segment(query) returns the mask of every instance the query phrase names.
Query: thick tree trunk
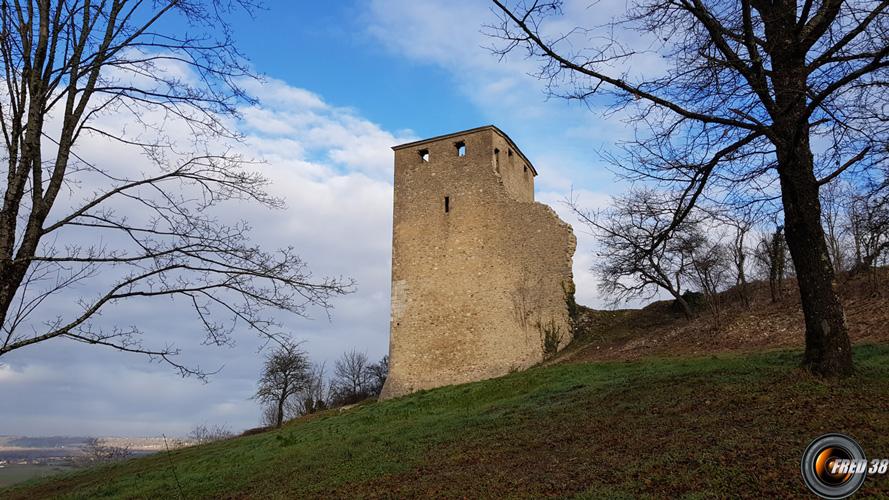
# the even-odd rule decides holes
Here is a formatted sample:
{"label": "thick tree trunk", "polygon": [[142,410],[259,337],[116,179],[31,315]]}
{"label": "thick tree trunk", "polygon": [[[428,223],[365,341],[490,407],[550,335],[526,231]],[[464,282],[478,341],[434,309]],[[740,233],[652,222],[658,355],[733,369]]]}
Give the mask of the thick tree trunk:
{"label": "thick tree trunk", "polygon": [[785,236],[795,269],[805,321],[805,351],[803,365],[814,374],[821,376],[843,376],[851,374],[853,367],[850,343],[842,305],[834,288],[834,274],[821,221],[821,212],[817,181],[814,174],[807,132],[803,132],[807,136],[797,141],[796,146],[778,152],[779,170],[785,219]]}
{"label": "thick tree trunk", "polygon": [[694,313],[691,307],[688,303],[682,296],[679,292],[673,290],[669,290],[675,301],[680,307],[686,319],[691,319],[694,317]]}
{"label": "thick tree trunk", "polygon": [[775,107],[772,113],[772,140],[775,147],[785,221],[784,235],[795,269],[805,323],[805,348],[803,366],[815,375],[828,377],[850,375],[853,370],[851,347],[842,305],[834,288],[834,273],[822,224],[818,182],[815,176],[813,156],[810,143],[810,124],[808,118],[806,55],[800,46],[795,18],[791,10],[777,5],[774,11],[775,17],[766,24],[766,32],[772,46],[773,73],[772,78],[775,94]]}

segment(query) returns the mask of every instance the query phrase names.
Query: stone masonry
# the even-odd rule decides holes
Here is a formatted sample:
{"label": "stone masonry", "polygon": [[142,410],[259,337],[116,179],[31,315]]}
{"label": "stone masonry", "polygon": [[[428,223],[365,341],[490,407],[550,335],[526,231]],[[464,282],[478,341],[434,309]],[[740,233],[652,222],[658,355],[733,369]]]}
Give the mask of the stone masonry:
{"label": "stone masonry", "polygon": [[534,201],[535,168],[507,135],[494,126],[486,126],[393,147],[395,154],[390,356],[390,373],[380,398],[391,398],[419,390],[495,377],[540,363],[546,354],[565,346],[571,339],[566,293],[573,293],[572,262],[576,241],[570,226],[559,219],[550,207]]}

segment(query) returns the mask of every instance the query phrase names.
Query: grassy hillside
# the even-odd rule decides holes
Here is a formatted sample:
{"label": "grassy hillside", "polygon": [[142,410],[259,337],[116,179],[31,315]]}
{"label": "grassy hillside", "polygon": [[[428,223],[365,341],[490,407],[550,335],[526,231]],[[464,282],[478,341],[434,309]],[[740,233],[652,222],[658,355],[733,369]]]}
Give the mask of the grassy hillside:
{"label": "grassy hillside", "polygon": [[[772,349],[802,349],[804,345],[804,322],[795,280],[789,277],[784,284],[783,296],[779,302],[772,302],[767,282],[752,282],[749,288],[750,306],[746,307],[740,299],[738,288],[733,288],[720,295],[720,311],[718,317],[702,306],[698,317],[690,321],[681,316],[668,301],[656,302],[640,310],[600,311],[583,309],[582,326],[588,337],[564,354],[559,361],[629,360],[655,356],[696,356],[720,353],[757,352]],[[845,309],[850,337],[854,343],[889,344],[889,269],[883,268],[876,273],[861,274],[853,277],[839,276],[837,288]]]}
{"label": "grassy hillside", "polygon": [[23,482],[29,479],[46,477],[63,472],[70,471],[72,467],[58,465],[35,465],[31,464],[23,465],[16,464],[14,465],[6,465],[0,469],[0,488]]}
{"label": "grassy hillside", "polygon": [[[889,345],[856,346],[857,376],[839,383],[822,383],[793,368],[800,356],[794,351],[678,358],[648,358],[641,361],[555,364],[489,381],[434,390],[290,423],[281,430],[182,450],[74,474],[1,492],[2,498],[177,498],[207,498],[406,497],[577,496],[583,498],[615,497],[730,496],[806,496],[798,471],[800,455],[810,440],[823,432],[842,431],[856,437],[871,457],[889,457]],[[889,477],[868,478],[863,493],[889,496]]]}

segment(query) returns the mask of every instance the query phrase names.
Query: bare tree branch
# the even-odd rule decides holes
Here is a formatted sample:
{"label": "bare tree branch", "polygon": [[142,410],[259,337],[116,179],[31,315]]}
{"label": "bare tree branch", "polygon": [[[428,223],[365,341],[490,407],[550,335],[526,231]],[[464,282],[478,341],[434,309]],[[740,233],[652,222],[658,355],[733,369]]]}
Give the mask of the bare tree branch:
{"label": "bare tree branch", "polygon": [[[266,193],[267,179],[251,169],[256,163],[239,155],[241,137],[234,128],[240,108],[257,102],[240,85],[255,77],[235,45],[225,15],[235,9],[253,9],[251,0],[88,1],[84,0],[38,1],[0,3],[0,55],[5,73],[5,87],[0,96],[0,124],[6,148],[3,159],[6,181],[0,212],[0,356],[53,339],[67,339],[144,355],[171,365],[183,375],[206,376],[209,372],[174,361],[180,350],[170,345],[159,349],[143,345],[140,329],[103,326],[99,314],[126,302],[169,296],[191,310],[207,344],[229,345],[235,332],[247,328],[273,340],[281,336],[280,325],[269,312],[278,309],[305,318],[312,307],[328,312],[332,297],[353,291],[354,281],[342,278],[315,278],[293,247],[267,251],[249,240],[249,224],[217,219],[217,208],[229,202],[246,201],[270,208],[283,208],[283,201]],[[132,159],[95,160],[80,146],[86,140],[109,141],[132,152]],[[54,299],[71,293],[75,284],[83,291],[75,306],[61,306]],[[175,16],[190,26],[187,33],[168,32],[166,20]],[[125,117],[126,126],[102,124],[105,117]]]}

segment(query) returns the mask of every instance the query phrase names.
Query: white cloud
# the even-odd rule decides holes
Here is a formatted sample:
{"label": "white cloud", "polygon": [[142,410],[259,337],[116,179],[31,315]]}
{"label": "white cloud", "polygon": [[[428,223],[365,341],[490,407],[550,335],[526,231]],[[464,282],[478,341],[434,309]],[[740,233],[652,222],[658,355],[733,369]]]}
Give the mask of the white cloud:
{"label": "white cloud", "polygon": [[[287,87],[283,82],[271,78],[263,85],[252,83],[253,90],[264,97],[261,105],[243,110],[244,119],[243,128],[251,135],[247,138],[254,150],[274,165],[286,164],[300,174],[307,173],[326,177],[330,172],[323,168],[338,168],[353,173],[360,172],[378,179],[389,179],[391,169],[391,146],[414,139],[413,135],[391,133],[356,115],[352,109],[329,106],[314,94]],[[293,162],[309,162],[314,160],[316,164],[293,165]],[[266,92],[270,92],[272,100],[265,100]]]}
{"label": "white cloud", "polygon": [[31,383],[45,381],[51,379],[52,375],[46,367],[40,366],[27,366],[15,367],[8,365],[0,364],[0,384],[7,386],[20,386]]}
{"label": "white cloud", "polygon": [[291,86],[281,80],[270,78],[262,80],[251,79],[243,82],[243,86],[249,93],[262,96],[262,106],[276,108],[281,107],[291,110],[297,110],[301,111],[327,108],[328,106],[319,95],[308,90]]}
{"label": "white cloud", "polygon": [[[409,132],[391,133],[357,115],[353,110],[328,105],[317,94],[274,80],[251,87],[263,104],[244,110],[244,120],[239,126],[246,135],[244,146],[248,155],[265,161],[258,168],[270,181],[269,192],[286,199],[287,209],[275,211],[244,202],[232,202],[219,207],[218,215],[226,220],[245,219],[253,226],[252,238],[266,249],[293,245],[316,276],[348,276],[357,279],[357,293],[335,300],[330,322],[322,310],[311,310],[313,320],[278,314],[286,330],[302,341],[313,359],[331,364],[344,350],[356,347],[376,359],[388,351],[389,283],[392,195],[391,191],[392,145],[415,139]],[[203,347],[196,319],[181,304],[163,299],[120,303],[106,310],[98,321],[101,326],[138,324],[148,345],[163,345],[167,340],[183,348],[182,360],[211,370],[225,366],[207,385],[192,379],[179,379],[166,365],[150,364],[146,358],[58,340],[6,354],[0,367],[0,400],[14,403],[0,406],[0,421],[4,422],[3,434],[184,434],[196,423],[226,424],[237,430],[256,425],[260,409],[250,400],[261,365],[260,339],[245,330],[238,331],[235,349]],[[151,171],[152,166],[133,150],[93,137],[85,137],[78,151],[86,160],[130,173]],[[100,118],[106,127],[121,127],[126,123],[122,116],[110,114]],[[170,123],[163,131],[174,138],[189,135]],[[65,202],[73,203],[93,191],[89,184]],[[58,310],[63,310],[71,298],[59,297]],[[76,294],[98,292],[89,288],[77,290]]]}
{"label": "white cloud", "polygon": [[[501,49],[504,43],[494,37],[499,20],[492,4],[473,0],[373,0],[367,4],[367,32],[393,52],[421,63],[437,66],[448,71],[466,96],[493,117],[517,122],[545,120],[549,126],[558,123],[558,132],[574,129],[587,132],[579,139],[596,140],[621,137],[624,132],[617,116],[605,121],[584,106],[567,106],[558,100],[548,101],[544,99],[545,84],[532,76],[539,70],[540,61],[526,56],[524,49],[520,47],[502,57],[490,49]],[[619,44],[635,54],[631,57],[599,66],[617,75],[626,73],[651,76],[661,74],[665,68],[664,58],[656,51],[659,41],[651,35],[612,29],[607,24],[629,8],[624,0],[608,0],[591,3],[584,0],[565,1],[563,16],[546,18],[540,28],[545,38],[559,38],[563,53],[577,54],[607,43],[606,37],[616,36]],[[576,26],[588,29],[575,31]]]}

